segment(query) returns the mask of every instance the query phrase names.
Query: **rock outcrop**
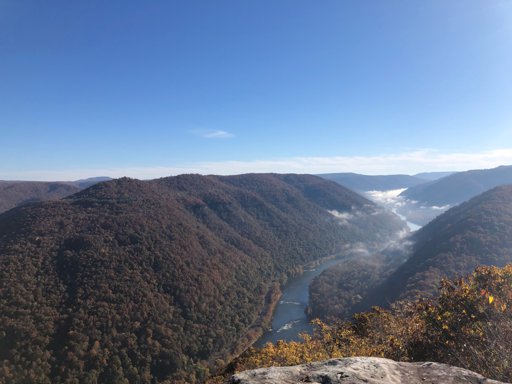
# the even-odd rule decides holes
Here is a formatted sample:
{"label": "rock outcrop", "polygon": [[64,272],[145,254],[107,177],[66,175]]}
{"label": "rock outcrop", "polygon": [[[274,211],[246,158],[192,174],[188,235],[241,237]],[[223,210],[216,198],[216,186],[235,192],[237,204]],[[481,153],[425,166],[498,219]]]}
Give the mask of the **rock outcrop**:
{"label": "rock outcrop", "polygon": [[461,383],[486,384],[498,384],[502,382],[488,379],[474,372],[460,368],[434,362],[414,363],[397,362],[388,359],[371,357],[355,357],[353,358],[336,359],[288,367],[275,367],[258,369],[242,372],[233,376],[229,382],[231,384],[290,384],[307,383],[330,384],[340,383],[347,384],[455,384]]}

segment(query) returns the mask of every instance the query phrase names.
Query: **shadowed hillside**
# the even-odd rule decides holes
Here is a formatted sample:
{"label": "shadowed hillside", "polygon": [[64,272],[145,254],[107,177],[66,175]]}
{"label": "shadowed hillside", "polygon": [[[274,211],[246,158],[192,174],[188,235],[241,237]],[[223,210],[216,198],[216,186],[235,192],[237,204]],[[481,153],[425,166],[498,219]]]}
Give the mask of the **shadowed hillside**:
{"label": "shadowed hillside", "polygon": [[365,175],[353,173],[333,173],[329,174],[323,174],[317,175],[323,178],[337,182],[337,183],[353,190],[363,192],[377,190],[381,191],[388,190],[393,190],[412,187],[426,182],[427,180],[421,178],[421,177],[406,175]]}
{"label": "shadowed hillside", "polygon": [[77,186],[62,182],[47,182],[11,181],[0,181],[0,213],[4,212],[17,206],[37,201],[52,200],[57,200],[82,190]]}
{"label": "shadowed hillside", "polygon": [[331,317],[346,318],[356,312],[369,309],[373,305],[387,306],[398,299],[411,299],[433,295],[437,292],[438,284],[442,277],[453,277],[468,273],[479,265],[492,265],[501,266],[512,262],[512,186],[498,187],[446,212],[408,238],[404,238],[402,244],[375,254],[364,254],[344,261],[326,270],[314,280],[310,287],[310,310],[313,317],[327,318]]}
{"label": "shadowed hillside", "polygon": [[490,189],[501,185],[512,184],[512,166],[501,166],[493,169],[475,170],[455,173],[437,180],[416,186],[412,186],[402,193],[401,195],[411,200],[419,201],[421,203],[433,206],[441,206],[458,204]]}
{"label": "shadowed hillside", "polygon": [[437,290],[438,282],[441,277],[452,277],[468,273],[478,266],[483,265],[501,266],[512,262],[512,186],[502,186],[491,190],[449,210],[415,233],[412,239],[415,241],[413,255],[389,277],[367,300],[367,304],[384,305],[397,299],[410,298],[434,294]]}
{"label": "shadowed hillside", "polygon": [[412,176],[419,178],[430,181],[437,180],[455,173],[456,172],[423,172],[414,175]]}
{"label": "shadowed hillside", "polygon": [[69,182],[46,182],[24,181],[0,181],[0,213],[4,212],[15,207],[23,205],[28,203],[40,201],[57,200],[70,195],[100,182],[112,180],[106,176],[86,179]]}

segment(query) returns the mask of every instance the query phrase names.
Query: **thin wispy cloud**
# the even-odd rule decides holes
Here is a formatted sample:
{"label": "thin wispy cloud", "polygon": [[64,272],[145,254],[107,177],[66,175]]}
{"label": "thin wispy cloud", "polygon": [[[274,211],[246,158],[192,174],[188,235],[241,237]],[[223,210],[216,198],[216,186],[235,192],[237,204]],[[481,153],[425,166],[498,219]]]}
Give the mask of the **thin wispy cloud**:
{"label": "thin wispy cloud", "polygon": [[427,150],[372,156],[301,157],[247,161],[229,161],[184,163],[171,166],[81,169],[61,171],[41,170],[18,172],[0,172],[0,179],[49,180],[71,180],[102,175],[113,177],[127,176],[142,179],[149,179],[186,173],[213,174],[226,175],[256,172],[297,173],[309,173],[314,174],[340,172],[353,172],[371,175],[384,174],[412,174],[431,171],[463,171],[471,169],[480,169],[491,168],[501,165],[512,165],[512,148],[507,148],[478,152],[465,152],[449,153]]}
{"label": "thin wispy cloud", "polygon": [[197,136],[206,139],[230,139],[235,137],[235,135],[226,131],[222,130],[193,130],[195,131],[191,131]]}

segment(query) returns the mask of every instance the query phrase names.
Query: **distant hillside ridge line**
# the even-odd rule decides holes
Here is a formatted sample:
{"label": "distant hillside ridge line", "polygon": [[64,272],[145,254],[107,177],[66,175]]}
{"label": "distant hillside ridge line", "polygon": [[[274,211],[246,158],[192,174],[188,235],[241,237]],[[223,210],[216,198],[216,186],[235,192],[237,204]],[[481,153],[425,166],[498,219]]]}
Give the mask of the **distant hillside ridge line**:
{"label": "distant hillside ridge line", "polygon": [[0,213],[4,212],[15,207],[33,202],[51,200],[57,200],[70,195],[99,182],[109,181],[113,179],[106,177],[97,177],[93,178],[74,181],[57,181],[53,182],[31,181],[0,181]]}
{"label": "distant hillside ridge line", "polygon": [[494,265],[500,267],[512,262],[512,186],[499,186],[448,210],[420,229],[390,248],[358,258],[346,259],[334,266],[327,269],[314,279],[310,286],[310,301],[309,308],[310,316],[324,319],[341,318],[347,319],[357,312],[369,310],[374,305],[387,307],[397,301],[431,296],[437,294],[438,282],[444,277],[451,278],[469,273],[477,267],[483,265]]}
{"label": "distant hillside ridge line", "polygon": [[462,172],[458,172],[436,180],[410,187],[401,194],[401,196],[432,206],[436,206],[455,205],[464,202],[477,195],[500,185],[508,185],[512,184],[512,165],[504,166],[488,169],[473,170]]}
{"label": "distant hillside ridge line", "polygon": [[427,182],[427,180],[414,176],[397,174],[395,175],[366,175],[354,173],[328,173],[316,175],[323,178],[337,182],[337,183],[355,191],[362,192],[377,190],[381,191],[388,190],[396,190],[418,185]]}
{"label": "distant hillside ridge line", "polygon": [[435,294],[437,290],[437,282],[443,277],[451,278],[469,273],[479,265],[492,265],[500,267],[512,262],[512,185],[506,185],[494,188],[450,209],[413,234],[412,239],[415,243],[411,257],[392,274],[367,298],[367,304],[371,302],[375,305],[386,305],[400,299],[414,299]]}

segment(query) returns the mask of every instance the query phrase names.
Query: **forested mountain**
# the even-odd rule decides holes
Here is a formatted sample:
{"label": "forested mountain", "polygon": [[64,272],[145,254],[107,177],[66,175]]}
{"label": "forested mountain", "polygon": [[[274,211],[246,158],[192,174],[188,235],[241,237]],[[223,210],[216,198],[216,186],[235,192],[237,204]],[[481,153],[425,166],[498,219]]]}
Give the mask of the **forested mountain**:
{"label": "forested mountain", "polygon": [[94,177],[83,179],[78,180],[71,182],[70,183],[80,188],[80,189],[84,189],[89,187],[100,182],[108,181],[112,180],[112,178],[104,176],[100,176],[98,177]]}
{"label": "forested mountain", "polygon": [[27,382],[133,383],[192,382],[203,380],[209,368],[223,366],[237,347],[260,335],[265,308],[278,283],[299,271],[304,263],[338,252],[350,242],[377,242],[390,237],[404,228],[402,222],[364,198],[332,182],[306,175],[255,174],[227,177],[188,175],[145,181],[124,178],[99,184],[59,201],[32,203],[0,214],[0,361],[0,381],[16,383]]}
{"label": "forested mountain", "polygon": [[64,182],[43,182],[21,181],[0,181],[0,213],[4,212],[12,208],[35,201],[52,200],[56,200],[68,196],[81,190],[80,187]]}
{"label": "forested mountain", "polygon": [[[314,280],[310,287],[310,309],[312,317],[328,318],[332,317],[346,318],[356,312],[369,309],[373,305],[385,306],[399,299],[413,299],[435,294],[441,277],[453,277],[466,274],[481,265],[492,265],[501,266],[512,262],[512,186],[502,186],[489,191],[447,211],[416,232],[409,238],[404,239],[403,247],[396,248],[397,253],[380,253],[352,258],[326,270]],[[409,256],[402,252],[410,252]]]}
{"label": "forested mountain", "polygon": [[404,175],[367,175],[352,173],[332,173],[330,174],[323,174],[317,175],[323,178],[334,181],[341,185],[353,190],[363,192],[377,190],[381,191],[388,190],[392,190],[406,188],[424,183],[428,180],[416,176]]}
{"label": "forested mountain", "polygon": [[57,200],[70,195],[99,182],[106,181],[111,179],[107,177],[97,177],[95,178],[85,179],[69,182],[47,182],[25,181],[0,181],[0,213],[4,212],[17,206],[38,201]]}
{"label": "forested mountain", "polygon": [[380,286],[368,297],[367,303],[382,305],[402,298],[413,298],[435,294],[440,277],[452,277],[467,274],[479,265],[490,265],[501,266],[512,262],[512,186],[497,187],[445,212],[413,235],[414,249],[411,257],[403,264]]}
{"label": "forested mountain", "polygon": [[416,186],[412,186],[402,193],[401,196],[427,205],[434,206],[454,205],[465,201],[483,192],[500,185],[512,184],[512,166],[501,166],[493,169],[475,170],[455,173],[440,179]]}
{"label": "forested mountain", "polygon": [[392,249],[385,249],[375,253],[355,252],[353,256],[327,269],[314,279],[309,287],[309,295],[308,316],[313,319],[317,318],[328,320],[350,319],[356,310],[360,308],[360,303],[371,290],[386,280],[408,257],[411,244],[404,239],[404,247]]}

